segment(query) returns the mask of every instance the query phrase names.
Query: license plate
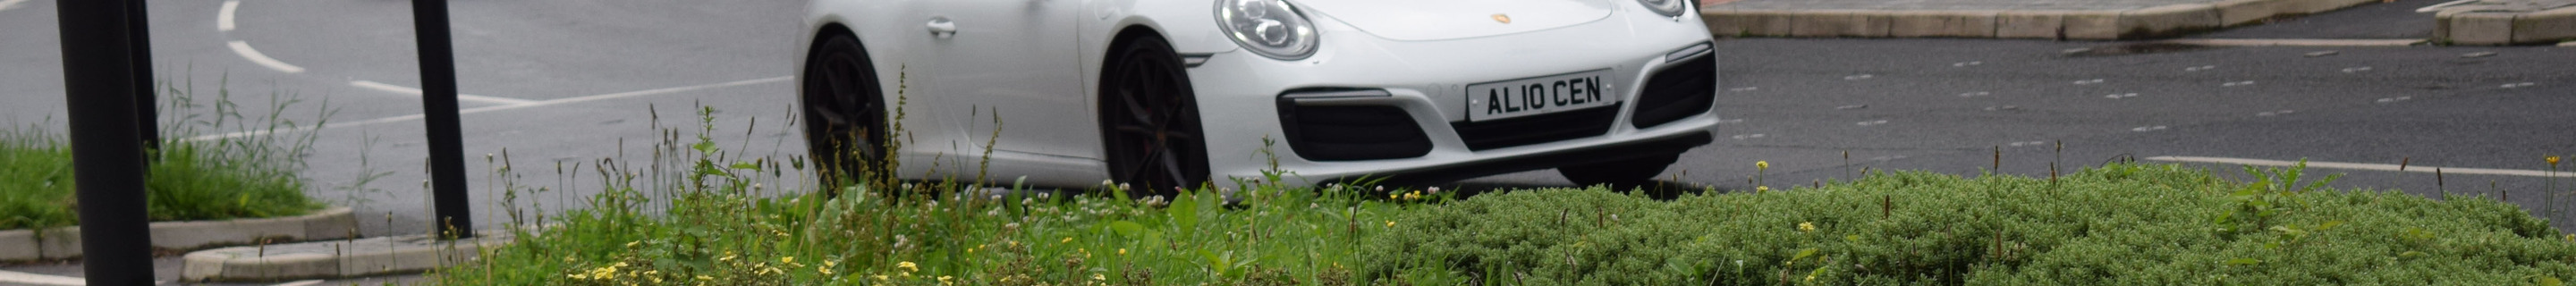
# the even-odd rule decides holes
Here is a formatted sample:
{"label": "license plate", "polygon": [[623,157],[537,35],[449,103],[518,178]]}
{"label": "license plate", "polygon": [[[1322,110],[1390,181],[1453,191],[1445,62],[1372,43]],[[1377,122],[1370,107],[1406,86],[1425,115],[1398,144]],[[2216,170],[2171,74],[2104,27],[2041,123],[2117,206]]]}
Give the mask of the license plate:
{"label": "license plate", "polygon": [[1618,103],[1620,99],[1607,86],[1608,70],[1592,71],[1468,85],[1466,89],[1468,101],[1468,121],[1487,121],[1612,105]]}

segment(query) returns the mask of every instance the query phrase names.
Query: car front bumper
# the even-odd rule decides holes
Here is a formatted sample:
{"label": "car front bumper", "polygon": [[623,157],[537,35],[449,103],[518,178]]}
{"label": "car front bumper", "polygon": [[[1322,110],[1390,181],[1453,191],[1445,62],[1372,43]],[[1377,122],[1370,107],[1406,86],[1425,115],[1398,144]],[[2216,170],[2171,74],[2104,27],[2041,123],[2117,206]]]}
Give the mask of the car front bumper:
{"label": "car front bumper", "polygon": [[[1684,67],[1682,63],[1707,64],[1707,89],[1714,93],[1716,81],[1713,44],[1697,17],[1669,18],[1620,16],[1574,26],[1508,35],[1437,41],[1397,41],[1381,39],[1329,20],[1320,21],[1322,47],[1312,57],[1286,62],[1240,51],[1203,55],[1204,61],[1188,69],[1201,114],[1213,178],[1261,179],[1264,170],[1289,171],[1285,185],[1310,185],[1355,178],[1383,178],[1398,181],[1438,181],[1680,152],[1706,143],[1718,119],[1711,104],[1702,112],[1641,128],[1631,124],[1650,76]],[[1516,143],[1498,148],[1461,135],[1470,106],[1468,84],[1607,69],[1610,95],[1621,99],[1604,131],[1534,143]],[[1397,158],[1319,159],[1297,152],[1309,146],[1293,146],[1289,131],[1298,129],[1281,115],[1310,106],[1367,106],[1399,111],[1428,142],[1427,152],[1400,152],[1420,155]],[[1367,91],[1371,96],[1285,100],[1281,97],[1300,92]]]}

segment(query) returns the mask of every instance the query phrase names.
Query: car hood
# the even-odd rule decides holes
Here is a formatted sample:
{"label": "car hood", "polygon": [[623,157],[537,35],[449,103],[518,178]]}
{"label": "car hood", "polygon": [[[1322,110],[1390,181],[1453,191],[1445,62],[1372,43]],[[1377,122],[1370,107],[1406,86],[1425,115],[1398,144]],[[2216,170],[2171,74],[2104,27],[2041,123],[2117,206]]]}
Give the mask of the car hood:
{"label": "car hood", "polygon": [[1548,29],[1586,23],[1606,18],[1612,13],[1614,0],[1292,0],[1300,8],[1346,23],[1363,31],[1386,39],[1408,41],[1455,39],[1499,35]]}

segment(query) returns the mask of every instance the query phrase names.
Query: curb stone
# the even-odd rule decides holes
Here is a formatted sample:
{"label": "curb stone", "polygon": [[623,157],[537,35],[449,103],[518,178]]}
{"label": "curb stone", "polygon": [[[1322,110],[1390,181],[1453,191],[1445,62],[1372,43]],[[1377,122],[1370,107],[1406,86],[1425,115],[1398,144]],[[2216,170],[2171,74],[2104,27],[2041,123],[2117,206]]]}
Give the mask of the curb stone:
{"label": "curb stone", "polygon": [[1758,36],[1767,37],[1947,37],[1970,38],[2033,38],[2067,40],[2117,40],[2168,37],[2188,33],[2255,23],[2275,17],[2323,12],[2373,2],[2369,0],[2229,0],[2209,3],[2180,4],[2121,10],[1944,10],[1922,11],[1825,9],[1809,10],[1785,9],[1740,9],[1721,4],[1705,7],[1700,11],[1712,34],[1722,37]]}
{"label": "curb stone", "polygon": [[[330,207],[301,216],[207,221],[150,222],[151,246],[157,249],[196,249],[218,246],[252,244],[264,239],[293,241],[347,238],[356,225],[356,220],[351,210],[345,207]],[[46,259],[68,259],[81,257],[80,229],[78,225],[38,230],[27,229],[0,231],[0,262],[28,261]]]}
{"label": "curb stone", "polygon": [[418,273],[441,267],[475,260],[483,251],[504,246],[514,240],[509,231],[482,231],[491,234],[463,241],[438,241],[427,235],[417,235],[275,245],[263,247],[230,247],[192,252],[183,256],[180,281],[193,283],[204,282],[270,282],[306,279],[327,279],[379,275]]}

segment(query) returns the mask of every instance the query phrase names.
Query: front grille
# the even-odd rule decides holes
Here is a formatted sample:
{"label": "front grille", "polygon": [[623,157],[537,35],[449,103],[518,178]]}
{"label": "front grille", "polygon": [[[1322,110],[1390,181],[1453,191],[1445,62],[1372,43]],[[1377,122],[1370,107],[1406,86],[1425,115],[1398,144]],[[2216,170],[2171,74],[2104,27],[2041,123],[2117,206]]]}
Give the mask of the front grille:
{"label": "front grille", "polygon": [[1291,149],[1300,157],[1313,161],[1341,161],[1410,158],[1426,155],[1432,148],[1431,142],[1413,118],[1400,108],[1389,106],[1295,106],[1293,101],[1282,101],[1283,120]]}
{"label": "front grille", "polygon": [[1674,67],[1660,71],[1650,77],[1637,98],[1638,108],[1634,111],[1631,122],[1634,127],[1642,129],[1667,123],[1708,112],[1712,107],[1716,78],[1714,56],[1703,56],[1696,59],[1685,61]]}
{"label": "front grille", "polygon": [[1551,142],[1602,135],[1609,131],[1620,105],[1614,105],[1484,122],[1451,122],[1460,137],[1471,150],[1483,150],[1527,145]]}

